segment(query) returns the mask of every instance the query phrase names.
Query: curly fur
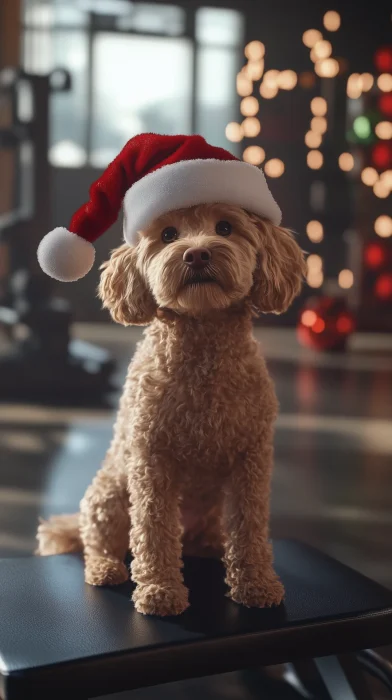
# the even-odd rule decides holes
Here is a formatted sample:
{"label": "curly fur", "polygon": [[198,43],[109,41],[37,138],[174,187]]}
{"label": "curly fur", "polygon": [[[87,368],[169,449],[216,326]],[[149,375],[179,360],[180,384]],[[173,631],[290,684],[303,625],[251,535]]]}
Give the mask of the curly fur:
{"label": "curly fur", "polygon": [[[188,606],[188,592],[183,583],[181,552],[223,553],[230,595],[234,601],[251,607],[280,604],[285,591],[274,571],[269,536],[269,500],[273,453],[273,427],[277,412],[277,399],[266,366],[252,332],[252,315],[262,312],[283,313],[300,290],[305,269],[304,257],[292,234],[238,208],[224,205],[202,205],[161,216],[141,237],[136,247],[120,246],[103,267],[99,295],[117,323],[149,325],[130,365],[110,447],[104,462],[82,500],[79,516],[64,516],[41,523],[38,533],[40,555],[84,549],[86,582],[97,585],[122,583],[128,576],[123,560],[129,547],[132,551],[131,576],[137,585],[132,598],[138,611],[146,614],[170,615],[180,613]],[[206,271],[215,281],[205,284],[192,283],[192,272],[183,262],[183,253],[191,246],[207,246],[213,255]],[[216,222],[224,218],[234,226],[231,235],[223,238],[215,233]],[[166,245],[161,240],[161,230],[173,225],[179,232],[178,240]]]}

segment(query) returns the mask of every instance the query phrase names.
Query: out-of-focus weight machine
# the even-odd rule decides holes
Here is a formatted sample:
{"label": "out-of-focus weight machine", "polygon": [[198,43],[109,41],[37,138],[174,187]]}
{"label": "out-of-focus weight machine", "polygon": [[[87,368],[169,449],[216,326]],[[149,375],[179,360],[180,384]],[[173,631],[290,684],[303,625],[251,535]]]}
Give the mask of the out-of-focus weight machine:
{"label": "out-of-focus weight machine", "polygon": [[114,362],[106,351],[87,343],[71,338],[71,311],[68,302],[53,295],[54,282],[40,270],[36,256],[37,247],[42,237],[51,227],[50,198],[50,169],[48,161],[49,101],[51,92],[68,90],[72,87],[69,72],[58,68],[47,76],[33,75],[18,69],[7,68],[0,71],[0,332],[6,340],[5,350],[0,353],[0,400],[49,401],[56,404],[73,403],[92,405],[103,402],[111,388],[111,378],[114,368]]}

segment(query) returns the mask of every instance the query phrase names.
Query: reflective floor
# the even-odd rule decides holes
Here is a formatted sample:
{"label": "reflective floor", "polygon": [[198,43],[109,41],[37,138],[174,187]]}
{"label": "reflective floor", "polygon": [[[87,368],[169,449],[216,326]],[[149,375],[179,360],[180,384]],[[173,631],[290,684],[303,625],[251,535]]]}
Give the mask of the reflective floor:
{"label": "reflective floor", "polygon": [[[257,328],[256,333],[262,343],[277,389],[281,410],[276,431],[276,464],[274,476],[272,507],[272,535],[294,537],[312,544],[385,585],[392,587],[392,337],[357,337],[349,354],[326,356],[299,348],[293,331]],[[0,556],[18,556],[31,553],[35,546],[35,531],[38,516],[77,509],[79,500],[101,461],[109,443],[114,415],[113,410],[75,410],[0,404]],[[129,358],[140,335],[140,330],[91,326],[76,328],[77,335],[108,348],[118,360],[119,387]]]}

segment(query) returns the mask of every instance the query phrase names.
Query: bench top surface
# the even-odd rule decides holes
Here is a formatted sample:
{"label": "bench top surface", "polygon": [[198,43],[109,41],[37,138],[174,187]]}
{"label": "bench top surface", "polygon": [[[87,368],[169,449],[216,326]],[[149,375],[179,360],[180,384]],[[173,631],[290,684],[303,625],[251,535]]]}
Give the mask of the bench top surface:
{"label": "bench top surface", "polygon": [[[130,601],[132,583],[112,588],[96,588],[84,584],[82,559],[73,555],[0,560],[0,688],[6,698],[18,697],[13,688],[20,688],[24,678],[39,690],[41,680],[46,690],[60,682],[72,690],[72,678],[93,694],[98,687],[106,691],[127,689],[126,676],[133,678],[131,687],[148,684],[146,673],[157,673],[154,682],[204,674],[210,670],[233,670],[255,662],[257,653],[258,665],[281,662],[297,656],[318,656],[340,650],[345,651],[392,642],[392,592],[314,549],[295,541],[281,540],[274,543],[275,566],[285,585],[286,597],[284,604],[274,609],[245,609],[226,598],[222,564],[216,561],[193,558],[185,559],[185,580],[190,589],[191,608],[177,618],[159,619],[138,614]],[[102,682],[112,670],[117,683]]]}

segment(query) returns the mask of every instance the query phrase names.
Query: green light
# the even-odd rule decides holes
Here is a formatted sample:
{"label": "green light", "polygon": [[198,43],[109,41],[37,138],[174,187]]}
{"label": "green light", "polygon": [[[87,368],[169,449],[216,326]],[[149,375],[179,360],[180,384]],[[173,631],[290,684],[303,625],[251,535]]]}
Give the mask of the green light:
{"label": "green light", "polygon": [[371,134],[371,124],[369,120],[366,116],[359,116],[354,120],[353,124],[353,128],[355,133],[358,138],[363,139],[368,139]]}

